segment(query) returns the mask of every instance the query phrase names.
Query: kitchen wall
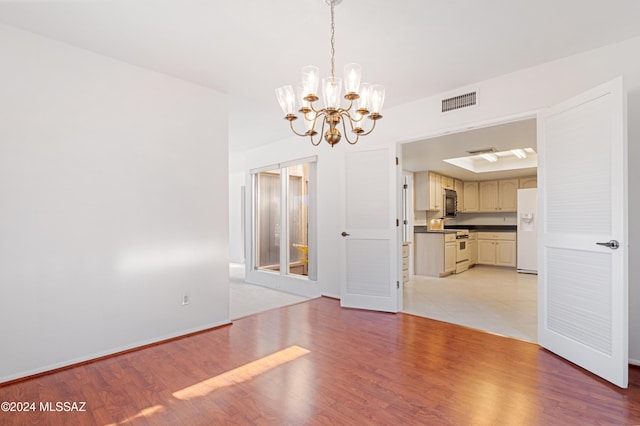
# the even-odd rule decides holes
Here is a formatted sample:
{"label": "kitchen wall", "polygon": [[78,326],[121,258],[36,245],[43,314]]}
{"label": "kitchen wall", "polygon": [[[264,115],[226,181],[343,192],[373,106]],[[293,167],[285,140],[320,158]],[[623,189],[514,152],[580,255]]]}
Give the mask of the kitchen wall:
{"label": "kitchen wall", "polygon": [[448,219],[444,226],[451,225],[517,225],[517,213],[462,213],[464,214],[459,214],[454,218]]}
{"label": "kitchen wall", "polygon": [[[28,33],[0,25],[0,260],[0,342],[0,382],[10,380],[229,322],[228,255],[228,180],[226,98],[220,93]],[[189,305],[181,305],[184,294],[189,298]]]}
{"label": "kitchen wall", "polygon": [[[450,92],[387,109],[375,132],[353,147],[340,144],[332,149],[324,144],[316,148],[301,139],[290,137],[246,153],[246,169],[306,155],[318,154],[319,208],[319,269],[318,273],[320,290],[325,294],[336,295],[340,293],[341,272],[345,269],[340,255],[343,243],[339,235],[344,221],[342,211],[344,151],[354,149],[366,149],[415,141],[475,126],[496,124],[504,120],[530,117],[540,110],[621,75],[624,75],[629,95],[629,163],[634,164],[640,161],[640,61],[640,57],[634,53],[640,51],[640,37],[519,71],[481,82],[477,82]],[[634,247],[640,242],[640,223],[630,222],[630,358],[640,364],[640,255]],[[440,110],[441,98],[477,89],[481,95],[478,107],[443,114]],[[629,210],[631,218],[640,216],[640,193],[633,187],[629,192]],[[640,177],[640,171],[630,167],[630,183]],[[386,97],[391,100],[393,95],[390,91]]]}

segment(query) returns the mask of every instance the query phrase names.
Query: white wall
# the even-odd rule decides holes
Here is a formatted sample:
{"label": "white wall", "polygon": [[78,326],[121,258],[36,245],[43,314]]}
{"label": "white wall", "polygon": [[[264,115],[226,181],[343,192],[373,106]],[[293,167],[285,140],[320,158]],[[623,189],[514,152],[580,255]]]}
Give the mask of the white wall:
{"label": "white wall", "polygon": [[[0,26],[0,285],[2,296],[0,300],[0,378],[1,382],[228,322],[228,181],[226,99],[219,93],[5,26]],[[189,295],[190,305],[180,306],[183,292]]]}
{"label": "white wall", "polygon": [[229,251],[230,262],[240,263],[244,263],[245,259],[244,246],[244,235],[242,215],[244,214],[243,209],[242,188],[245,184],[245,169],[244,156],[240,153],[229,153]]}
{"label": "white wall", "polygon": [[[640,57],[636,54],[640,49],[640,37],[624,42],[541,65],[458,89],[445,95],[463,93],[468,89],[479,89],[479,107],[442,114],[440,110],[440,101],[445,93],[386,110],[374,133],[361,141],[356,149],[364,149],[382,144],[393,144],[423,139],[429,136],[437,136],[448,130],[463,130],[471,126],[494,123],[509,117],[531,116],[537,111],[623,74],[629,93],[629,165],[640,162],[640,91]],[[344,142],[332,149],[325,144],[316,149],[298,138],[289,138],[246,153],[246,168],[257,167],[265,162],[285,161],[296,155],[302,156],[315,154],[319,155],[319,260],[319,286],[324,294],[339,295],[341,259],[338,254],[341,243],[339,235],[343,221],[340,213],[343,176],[344,152],[355,147],[345,146]],[[631,185],[629,196],[630,240],[630,358],[640,364],[640,261],[636,246],[640,240],[640,224],[633,219],[640,215],[640,193]],[[630,167],[630,182],[637,181],[640,175],[637,167]],[[386,93],[390,100],[394,93]]]}

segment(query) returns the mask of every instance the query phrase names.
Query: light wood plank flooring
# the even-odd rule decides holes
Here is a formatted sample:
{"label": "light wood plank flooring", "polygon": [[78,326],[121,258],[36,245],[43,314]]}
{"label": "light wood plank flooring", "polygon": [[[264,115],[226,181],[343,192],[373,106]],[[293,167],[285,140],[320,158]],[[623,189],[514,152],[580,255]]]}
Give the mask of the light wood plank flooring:
{"label": "light wood plank flooring", "polygon": [[640,369],[630,370],[630,389],[621,390],[533,344],[407,314],[391,314],[340,308],[336,299],[320,298],[239,319],[231,325],[28,380],[0,387],[0,401],[49,401],[86,402],[86,412],[0,412],[0,425],[104,425],[109,424],[142,425],[415,425],[621,425],[640,424]]}

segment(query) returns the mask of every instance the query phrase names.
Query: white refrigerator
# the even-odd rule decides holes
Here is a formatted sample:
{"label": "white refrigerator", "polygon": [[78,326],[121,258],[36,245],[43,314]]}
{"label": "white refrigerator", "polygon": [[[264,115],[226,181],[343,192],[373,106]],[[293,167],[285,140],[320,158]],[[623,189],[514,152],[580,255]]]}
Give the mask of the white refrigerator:
{"label": "white refrigerator", "polygon": [[537,274],[537,189],[519,189],[517,196],[517,271],[523,273]]}

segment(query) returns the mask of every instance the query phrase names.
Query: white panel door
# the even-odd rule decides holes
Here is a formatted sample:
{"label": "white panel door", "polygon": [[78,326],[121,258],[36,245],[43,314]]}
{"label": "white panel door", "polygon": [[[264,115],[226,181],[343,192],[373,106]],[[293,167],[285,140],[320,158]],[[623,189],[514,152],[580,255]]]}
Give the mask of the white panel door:
{"label": "white panel door", "polygon": [[397,237],[395,188],[396,179],[395,152],[391,147],[375,150],[347,152],[345,162],[345,228],[342,236],[345,246],[345,262],[342,275],[341,292],[341,306],[390,312],[398,312],[398,269],[399,247],[396,242]]}
{"label": "white panel door", "polygon": [[[539,196],[539,260],[539,322],[538,339],[540,345],[623,388],[628,386],[628,276],[626,126],[626,110],[622,79],[619,78],[551,108],[538,116]],[[611,241],[619,242],[618,249],[597,244]]]}

